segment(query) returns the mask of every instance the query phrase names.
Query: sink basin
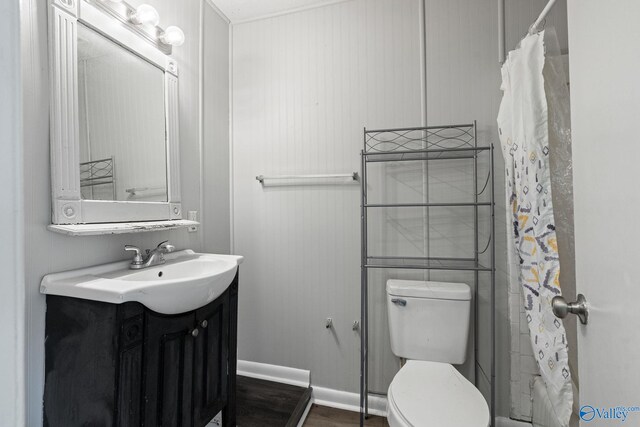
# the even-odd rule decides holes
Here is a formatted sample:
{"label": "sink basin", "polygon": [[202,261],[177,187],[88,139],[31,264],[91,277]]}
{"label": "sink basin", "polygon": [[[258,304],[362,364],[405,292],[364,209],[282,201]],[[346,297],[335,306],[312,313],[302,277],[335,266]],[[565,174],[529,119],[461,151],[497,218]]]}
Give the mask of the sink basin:
{"label": "sink basin", "polygon": [[40,290],[43,294],[65,296],[117,304],[127,302],[139,302],[154,311],[164,314],[175,314],[187,312],[201,307],[221,296],[234,279],[239,265],[243,260],[242,256],[196,253],[189,249],[165,255],[167,263],[140,270],[129,270],[129,260],[48,275],[42,279]]}

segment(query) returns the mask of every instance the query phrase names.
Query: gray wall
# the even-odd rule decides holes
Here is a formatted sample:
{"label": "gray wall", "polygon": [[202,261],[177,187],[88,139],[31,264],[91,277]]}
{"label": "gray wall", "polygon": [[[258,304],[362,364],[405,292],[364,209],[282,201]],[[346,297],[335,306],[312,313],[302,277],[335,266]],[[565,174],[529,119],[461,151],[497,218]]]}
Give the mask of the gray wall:
{"label": "gray wall", "polygon": [[[234,250],[247,258],[243,266],[239,306],[239,357],[243,359],[310,370],[313,386],[352,392],[358,391],[359,365],[359,334],[351,330],[353,321],[360,318],[360,260],[359,185],[263,187],[254,178],[258,175],[348,173],[360,170],[363,125],[371,128],[413,126],[421,122],[419,1],[415,0],[355,0],[233,26],[233,170]],[[386,340],[376,340],[372,345],[372,380],[375,390],[384,391],[397,366]],[[384,334],[387,328],[382,304],[384,284],[375,281],[374,328]],[[334,330],[325,329],[325,317],[333,318]]]}
{"label": "gray wall", "polygon": [[[183,230],[114,236],[72,238],[50,232],[45,228],[50,222],[49,114],[47,101],[49,92],[47,42],[47,17],[46,2],[42,0],[24,0],[22,12],[22,39],[24,107],[23,112],[25,126],[24,139],[26,259],[27,339],[27,426],[42,425],[42,395],[44,379],[44,339],[45,299],[39,292],[39,282],[45,274],[128,258],[123,249],[123,244],[134,244],[149,248],[161,240],[169,239],[179,248],[202,249],[203,233],[208,233],[220,242],[207,243],[224,251],[228,246],[228,222],[225,218],[219,223],[214,215],[207,217],[199,232],[190,234]],[[159,11],[163,26],[174,24],[182,27],[186,37],[185,45],[173,49],[180,68],[180,144],[183,211],[201,210],[201,165],[199,104],[200,78],[200,2],[196,0],[180,2],[169,0],[149,0]],[[228,80],[224,74],[208,73],[203,81],[218,87],[223,93]],[[228,168],[228,159],[221,148],[221,157],[211,155],[207,160],[207,168]],[[226,40],[211,38],[205,48],[223,56],[228,46]],[[210,111],[212,126],[226,121],[227,113],[223,109]],[[208,140],[207,147],[223,147],[229,144],[223,133]],[[209,18],[212,31],[223,33],[228,30],[226,22]],[[225,192],[220,195],[218,207],[223,212],[228,209],[228,198]],[[228,178],[221,174],[219,186],[228,186]],[[202,193],[209,191],[206,181]],[[214,196],[219,187],[210,190]],[[137,5],[143,1],[131,1]]]}
{"label": "gray wall", "polygon": [[229,47],[230,32],[228,23],[205,1],[203,18],[204,22],[203,35],[203,69],[204,77],[202,94],[203,98],[203,176],[204,182],[203,203],[201,218],[206,224],[203,233],[203,248],[206,252],[219,253],[229,253],[230,249],[230,156],[229,135],[230,131],[229,118],[229,60],[230,56]]}
{"label": "gray wall", "polygon": [[[478,119],[480,144],[498,143],[496,119],[501,96],[498,56],[498,9],[496,0],[424,0],[426,28],[426,71],[421,65],[420,0],[353,0],[302,12],[239,24],[233,27],[233,106],[233,243],[236,251],[246,256],[240,302],[239,356],[249,360],[311,370],[314,385],[357,392],[359,336],[351,331],[351,322],[359,317],[359,191],[357,187],[262,189],[253,177],[260,174],[317,173],[343,173],[358,170],[363,128],[418,126],[426,113],[429,125],[463,123]],[[497,354],[498,413],[503,415],[527,413],[520,403],[527,401],[529,365],[520,365],[520,347],[514,350],[508,316],[505,210],[502,155],[496,150],[498,271]],[[383,392],[398,366],[389,348],[384,303],[384,275],[377,275],[371,282],[371,379],[373,388]],[[507,0],[506,38],[508,50],[513,49],[545,5],[547,0]],[[488,373],[490,360],[488,283],[484,279],[480,293],[480,340],[477,344],[479,361]],[[559,5],[546,22],[557,26],[561,42],[566,48],[566,12]],[[391,192],[403,191],[417,175],[405,170],[392,184]],[[430,171],[450,181],[461,178],[445,168],[430,167]],[[431,279],[469,281],[469,276],[433,273]],[[386,246],[412,245],[413,240],[387,236]],[[335,333],[325,331],[323,321],[328,316],[334,317]],[[434,243],[437,250],[452,246],[445,236]],[[489,385],[480,380],[480,389],[487,395]],[[426,72],[426,89],[421,86],[421,73]],[[521,301],[512,299],[517,315]],[[515,341],[526,352],[527,342]],[[472,376],[468,365],[461,370]]]}
{"label": "gray wall", "polygon": [[3,62],[0,72],[0,139],[3,153],[0,157],[0,180],[3,186],[2,190],[4,207],[0,213],[0,234],[3,238],[3,243],[0,249],[0,268],[3,274],[0,286],[0,340],[3,344],[0,353],[0,426],[21,426],[25,424],[24,413],[24,379],[25,371],[24,354],[24,279],[22,165],[22,124],[20,110],[21,95],[20,86],[20,53],[19,12],[20,6],[18,2],[2,2],[0,6],[0,56]]}
{"label": "gray wall", "polygon": [[[241,293],[240,356],[245,359],[311,369],[314,383],[341,390],[357,391],[359,339],[349,326],[359,315],[358,187],[335,190],[264,192],[253,179],[259,173],[319,173],[358,170],[362,127],[415,125],[421,121],[419,0],[356,0],[305,12],[236,26],[234,30],[234,90],[233,103],[235,143],[233,149],[235,240],[229,239],[229,116],[228,25],[204,1],[149,0],[159,10],[163,25],[178,24],[186,33],[186,43],[174,51],[180,66],[180,116],[183,211],[200,210],[203,223],[198,233],[188,234],[184,230],[123,236],[68,238],[46,231],[50,212],[47,42],[46,6],[43,0],[24,0],[22,10],[22,36],[24,136],[27,330],[27,426],[41,425],[45,299],[37,291],[44,274],[127,258],[121,247],[127,242],[148,247],[167,237],[180,247],[227,253],[233,243],[237,252],[247,256]],[[427,0],[427,105],[431,124],[478,118],[483,141],[497,141],[494,122],[500,96],[497,57],[497,10],[495,0]],[[509,380],[520,379],[520,369],[509,356],[506,284],[501,282],[499,345],[500,414],[509,414]],[[507,47],[512,48],[546,1],[515,0],[507,2]],[[396,362],[387,356],[380,367],[378,382],[384,384]],[[336,334],[327,333],[322,324],[326,315],[334,317]],[[379,350],[388,354],[384,340],[378,341]],[[560,36],[566,38],[566,28],[560,28]],[[383,317],[377,327],[386,328]],[[497,171],[502,169],[499,152]]]}

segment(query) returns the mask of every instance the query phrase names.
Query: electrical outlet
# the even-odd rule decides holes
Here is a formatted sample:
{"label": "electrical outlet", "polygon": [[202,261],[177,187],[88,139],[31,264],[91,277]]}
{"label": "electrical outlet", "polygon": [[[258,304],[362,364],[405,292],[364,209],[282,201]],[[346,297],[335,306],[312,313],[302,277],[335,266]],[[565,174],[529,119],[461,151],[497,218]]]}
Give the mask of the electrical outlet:
{"label": "electrical outlet", "polygon": [[[198,211],[188,211],[188,220],[191,221],[198,221]],[[198,226],[196,225],[191,225],[187,228],[189,233],[193,233],[198,231]]]}

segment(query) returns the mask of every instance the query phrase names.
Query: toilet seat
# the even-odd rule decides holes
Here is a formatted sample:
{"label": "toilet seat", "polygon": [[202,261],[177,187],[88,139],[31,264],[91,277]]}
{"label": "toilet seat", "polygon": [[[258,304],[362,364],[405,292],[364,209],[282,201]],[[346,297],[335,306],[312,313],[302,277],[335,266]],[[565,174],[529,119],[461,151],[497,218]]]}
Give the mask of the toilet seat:
{"label": "toilet seat", "polygon": [[490,415],[487,403],[478,389],[458,372],[452,365],[444,363],[423,361],[408,361],[395,376],[389,388],[388,394],[389,410],[388,420],[390,427],[488,427]]}

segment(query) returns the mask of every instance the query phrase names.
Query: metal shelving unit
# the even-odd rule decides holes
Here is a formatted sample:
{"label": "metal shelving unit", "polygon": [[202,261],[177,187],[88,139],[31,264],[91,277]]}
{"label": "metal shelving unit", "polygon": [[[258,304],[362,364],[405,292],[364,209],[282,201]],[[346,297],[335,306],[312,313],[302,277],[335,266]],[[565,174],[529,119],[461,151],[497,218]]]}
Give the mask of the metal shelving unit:
{"label": "metal shelving unit", "polygon": [[[494,146],[477,146],[476,122],[472,124],[373,130],[364,129],[364,146],[361,152],[361,359],[360,386],[360,427],[364,426],[364,421],[368,414],[369,378],[369,312],[368,307],[369,269],[396,269],[470,271],[474,274],[475,304],[475,328],[476,358],[475,362],[476,386],[480,375],[484,376],[490,385],[490,408],[491,426],[495,425],[495,237]],[[369,254],[368,210],[373,209],[398,208],[435,208],[439,207],[450,208],[464,207],[473,208],[474,256],[461,258],[384,256]],[[422,203],[368,203],[368,164],[384,162],[426,162],[427,161],[468,159],[473,170],[473,186],[470,190],[474,200],[445,203],[431,202],[428,193]],[[478,287],[482,273],[489,274],[490,296],[490,354],[491,366],[488,375],[480,364],[477,355],[478,330]],[[486,246],[481,249],[479,234],[480,209],[489,209],[489,234]],[[479,178],[479,158],[484,155],[488,156],[489,167],[486,177]],[[481,257],[488,258],[485,266],[481,262]],[[481,196],[489,199],[481,201]]]}
{"label": "metal shelving unit", "polygon": [[108,185],[112,185],[112,200],[116,200],[115,164],[114,157],[110,157],[102,159],[84,162],[80,163],[80,182],[81,188],[89,187],[93,192],[93,188],[97,186]]}

